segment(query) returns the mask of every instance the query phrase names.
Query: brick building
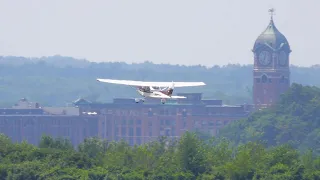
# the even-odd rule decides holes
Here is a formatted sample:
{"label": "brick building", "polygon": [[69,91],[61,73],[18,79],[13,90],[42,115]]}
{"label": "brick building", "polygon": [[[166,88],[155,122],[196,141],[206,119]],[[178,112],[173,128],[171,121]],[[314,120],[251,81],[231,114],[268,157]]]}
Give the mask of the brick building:
{"label": "brick building", "polygon": [[114,103],[103,104],[91,103],[82,99],[78,100],[75,105],[80,108],[81,116],[87,116],[88,112],[95,113],[99,116],[99,137],[111,140],[116,140],[125,139],[130,145],[144,143],[154,139],[160,136],[165,136],[174,138],[180,136],[186,131],[200,131],[212,135],[216,135],[221,127],[231,122],[248,116],[252,109],[252,106],[247,105],[233,106],[224,106],[221,100],[202,100],[201,93],[181,93],[177,95],[183,95],[187,97],[187,99],[183,99],[178,101],[164,104],[156,103],[150,103],[146,102],[141,104],[136,104],[134,99],[114,99]]}
{"label": "brick building", "polygon": [[267,107],[273,104],[279,99],[280,95],[289,89],[290,85],[290,80],[289,55],[291,51],[289,44],[286,38],[276,27],[273,20],[272,15],[270,22],[266,29],[260,35],[256,40],[253,49],[254,56],[253,83],[253,103],[257,109]]}
{"label": "brick building", "polygon": [[[74,145],[77,145],[83,141],[87,137],[98,136],[98,125],[99,117],[89,116],[79,116],[79,109],[74,107],[53,107],[55,108],[47,107],[41,108],[38,103],[32,103],[23,98],[12,108],[0,109],[0,132],[10,137],[13,142],[20,142],[24,140],[34,145],[38,145],[40,139],[43,134],[49,135],[53,137],[62,137],[70,139]],[[38,106],[32,106],[36,104]]]}
{"label": "brick building", "polygon": [[103,104],[90,102],[83,99],[75,101],[75,107],[41,107],[38,102],[36,107],[31,104],[35,104],[23,99],[12,108],[0,109],[0,132],[5,134],[11,138],[13,142],[20,142],[24,140],[34,145],[38,145],[41,137],[44,134],[54,137],[61,137],[70,139],[75,147],[86,138],[95,136],[117,141],[124,138],[131,145],[144,143],[162,136],[174,138],[181,136],[186,130],[197,130],[212,135],[216,135],[221,127],[232,121],[248,116],[253,106],[239,105],[241,106],[224,106],[221,100],[202,100],[201,93],[183,93],[177,95],[182,95],[187,96],[187,99],[180,100],[165,104],[156,103],[147,101],[142,104],[136,104],[134,99],[114,99],[114,103],[107,103]]}

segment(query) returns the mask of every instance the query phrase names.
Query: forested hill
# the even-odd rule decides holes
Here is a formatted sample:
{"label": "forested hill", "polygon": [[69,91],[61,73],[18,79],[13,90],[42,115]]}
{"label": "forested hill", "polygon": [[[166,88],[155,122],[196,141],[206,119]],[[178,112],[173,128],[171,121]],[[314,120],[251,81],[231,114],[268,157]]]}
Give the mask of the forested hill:
{"label": "forested hill", "polygon": [[[105,102],[110,101],[115,97],[137,97],[137,94],[130,87],[104,84],[96,81],[96,78],[110,78],[140,80],[159,81],[203,81],[208,85],[202,87],[182,88],[178,88],[179,92],[203,92],[204,98],[222,99],[227,104],[237,104],[250,103],[252,94],[252,65],[236,65],[216,66],[208,68],[203,66],[186,66],[162,64],[155,64],[148,62],[136,64],[116,63],[96,63],[87,61],[82,59],[80,60],[69,57],[56,56],[37,58],[11,57],[0,57],[0,106],[5,107],[12,106],[20,98],[25,97],[34,102],[35,101],[39,102],[43,105],[56,106],[63,106],[75,100],[80,97],[93,101]],[[291,66],[291,73],[292,81],[303,84],[320,86],[320,82],[316,77],[320,77],[320,66],[315,66],[306,68]]]}
{"label": "forested hill", "polygon": [[293,84],[289,91],[285,94],[282,97],[278,104],[271,108],[256,112],[247,118],[231,123],[220,131],[220,136],[226,137],[238,144],[257,140],[266,142],[269,146],[274,145],[289,143],[295,147],[303,151],[307,150],[309,148],[319,154],[320,154],[320,88],[308,86],[303,86],[299,84]]}

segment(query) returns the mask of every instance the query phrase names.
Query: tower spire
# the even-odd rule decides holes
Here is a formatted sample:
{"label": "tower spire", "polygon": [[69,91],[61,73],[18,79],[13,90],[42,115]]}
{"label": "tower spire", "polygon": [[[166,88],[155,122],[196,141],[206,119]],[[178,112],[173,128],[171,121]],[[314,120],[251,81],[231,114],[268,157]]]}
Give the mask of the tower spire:
{"label": "tower spire", "polygon": [[267,11],[269,12],[271,16],[271,20],[273,20],[273,17],[275,10],[276,9],[272,8]]}

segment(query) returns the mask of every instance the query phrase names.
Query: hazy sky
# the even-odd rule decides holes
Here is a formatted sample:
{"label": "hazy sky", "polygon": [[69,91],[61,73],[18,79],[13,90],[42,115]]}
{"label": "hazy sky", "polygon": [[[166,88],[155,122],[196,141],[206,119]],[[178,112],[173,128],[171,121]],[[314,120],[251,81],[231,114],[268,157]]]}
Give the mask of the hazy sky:
{"label": "hazy sky", "polygon": [[291,59],[291,64],[306,66],[314,64],[320,64],[320,59],[318,55],[320,51],[320,0],[171,0],[59,0],[0,0],[0,55],[9,55],[33,57],[48,56],[59,54],[63,56],[70,56],[99,62],[106,61],[142,62],[147,60],[157,63],[184,64],[221,65],[230,63],[251,64],[253,57],[251,50],[255,40],[258,36],[268,25],[270,18],[268,9],[272,7],[276,9],[274,20],[277,27],[287,38],[292,48]]}

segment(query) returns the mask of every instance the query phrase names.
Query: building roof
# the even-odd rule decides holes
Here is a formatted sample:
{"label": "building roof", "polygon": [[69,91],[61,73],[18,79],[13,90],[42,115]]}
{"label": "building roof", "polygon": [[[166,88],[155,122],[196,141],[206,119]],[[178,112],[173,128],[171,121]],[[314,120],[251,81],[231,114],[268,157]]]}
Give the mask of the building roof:
{"label": "building roof", "polygon": [[272,15],[269,24],[265,30],[259,35],[255,42],[253,49],[253,51],[255,51],[261,47],[267,47],[274,51],[282,49],[286,49],[287,51],[291,52],[289,44],[286,38],[276,27],[273,20],[273,19]]}
{"label": "building roof", "polygon": [[133,108],[139,108],[137,109],[144,108],[150,108],[167,107],[193,107],[191,108],[198,107],[205,107],[205,105],[199,104],[186,104],[168,103],[164,104],[158,103],[159,104],[137,103],[127,103],[123,104],[111,103],[93,103],[89,105],[91,109],[92,108],[119,108],[123,109],[128,108],[132,109]]}
{"label": "building roof", "polygon": [[44,113],[43,109],[36,108],[34,109],[29,108],[27,109],[22,109],[6,108],[1,108],[0,111],[0,115],[43,115]]}
{"label": "building roof", "polygon": [[77,106],[80,105],[86,105],[91,104],[91,102],[82,98],[80,98],[76,100],[72,103]]}

